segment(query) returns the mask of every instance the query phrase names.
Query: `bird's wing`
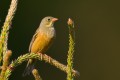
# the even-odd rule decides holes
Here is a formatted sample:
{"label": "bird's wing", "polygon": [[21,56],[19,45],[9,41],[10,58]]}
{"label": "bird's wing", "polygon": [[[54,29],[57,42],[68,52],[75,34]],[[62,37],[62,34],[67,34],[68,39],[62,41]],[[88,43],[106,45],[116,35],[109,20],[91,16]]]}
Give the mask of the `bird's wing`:
{"label": "bird's wing", "polygon": [[34,41],[38,33],[38,28],[33,36],[29,46],[29,52],[31,52],[31,48]]}

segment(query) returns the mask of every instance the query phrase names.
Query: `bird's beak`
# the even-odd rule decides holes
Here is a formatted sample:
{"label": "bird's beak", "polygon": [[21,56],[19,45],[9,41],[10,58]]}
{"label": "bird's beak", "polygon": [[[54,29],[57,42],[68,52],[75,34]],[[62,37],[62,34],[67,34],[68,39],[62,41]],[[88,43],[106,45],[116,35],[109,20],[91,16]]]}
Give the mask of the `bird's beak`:
{"label": "bird's beak", "polygon": [[53,18],[52,21],[53,22],[57,21],[59,19],[57,18]]}

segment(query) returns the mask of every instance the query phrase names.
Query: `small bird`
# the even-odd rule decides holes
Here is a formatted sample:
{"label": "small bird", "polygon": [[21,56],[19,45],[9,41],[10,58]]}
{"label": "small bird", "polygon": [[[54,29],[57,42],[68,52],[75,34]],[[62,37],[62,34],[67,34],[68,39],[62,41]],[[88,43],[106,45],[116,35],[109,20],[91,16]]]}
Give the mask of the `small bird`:
{"label": "small bird", "polygon": [[[50,16],[46,16],[48,17],[43,18],[40,24],[33,37],[30,43],[29,50],[30,53],[36,53],[37,55],[38,52],[43,53],[45,53],[51,45],[53,42],[56,35],[56,33],[54,27],[54,22],[55,22],[59,19]],[[29,59],[24,73],[23,72],[23,76],[29,75],[32,71],[34,69],[34,65],[36,61],[32,59]]]}

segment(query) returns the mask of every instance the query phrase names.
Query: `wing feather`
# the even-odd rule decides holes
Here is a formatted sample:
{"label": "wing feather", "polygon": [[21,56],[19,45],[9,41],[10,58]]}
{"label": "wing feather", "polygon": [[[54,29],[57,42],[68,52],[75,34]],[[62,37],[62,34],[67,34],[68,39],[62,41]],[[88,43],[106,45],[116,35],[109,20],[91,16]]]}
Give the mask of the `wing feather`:
{"label": "wing feather", "polygon": [[29,52],[31,52],[31,48],[34,41],[35,40],[38,33],[38,28],[33,36],[29,46]]}

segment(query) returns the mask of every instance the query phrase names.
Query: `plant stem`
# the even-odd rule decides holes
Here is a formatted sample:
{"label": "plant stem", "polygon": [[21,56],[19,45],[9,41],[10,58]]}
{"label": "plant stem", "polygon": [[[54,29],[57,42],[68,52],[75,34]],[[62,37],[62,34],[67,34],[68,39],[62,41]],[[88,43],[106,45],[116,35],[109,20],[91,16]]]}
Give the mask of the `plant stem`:
{"label": "plant stem", "polygon": [[68,55],[67,62],[68,64],[67,65],[68,69],[66,70],[68,70],[67,75],[67,80],[73,80],[72,67],[73,69],[73,61],[74,49],[75,41],[74,43],[75,39],[74,40],[75,36],[74,33],[75,33],[74,29],[74,25],[73,21],[69,18],[68,20],[69,34],[69,46]]}
{"label": "plant stem", "polygon": [[39,74],[37,69],[33,69],[32,71],[33,77],[34,75],[35,80],[42,80],[42,79]]}
{"label": "plant stem", "polygon": [[8,11],[8,13],[6,17],[6,19],[2,28],[1,34],[0,37],[0,64],[2,60],[5,53],[6,53],[7,49],[7,45],[8,33],[12,23],[12,20],[16,11],[17,7],[18,0],[12,0],[11,3],[10,7]]}

